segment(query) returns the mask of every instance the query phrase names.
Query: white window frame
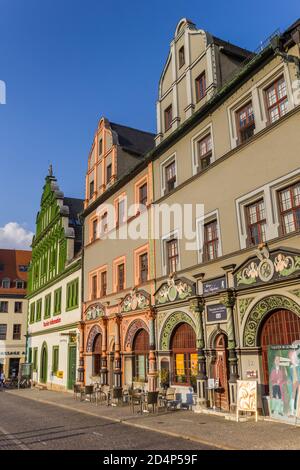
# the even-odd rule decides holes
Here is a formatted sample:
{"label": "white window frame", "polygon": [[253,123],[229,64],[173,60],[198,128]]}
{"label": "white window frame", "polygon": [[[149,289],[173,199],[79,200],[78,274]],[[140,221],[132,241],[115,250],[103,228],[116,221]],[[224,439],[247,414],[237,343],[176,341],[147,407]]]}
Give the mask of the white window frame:
{"label": "white window frame", "polygon": [[[262,79],[257,84],[258,95],[260,104],[261,114],[262,119],[264,124],[264,127],[268,127],[270,125],[267,113],[265,98],[265,90],[274,82],[279,79],[280,76],[283,75],[286,84],[288,104],[287,105],[287,112],[293,109],[295,105],[292,90],[291,80],[288,65],[281,63]],[[281,119],[279,117],[278,121]]]}
{"label": "white window frame", "polygon": [[236,200],[236,211],[237,215],[238,229],[240,244],[240,248],[243,249],[248,248],[247,244],[248,232],[247,228],[246,211],[246,206],[250,205],[256,202],[261,199],[263,199],[265,208],[266,228],[266,241],[277,237],[277,228],[271,223],[272,219],[272,206],[268,191],[268,185],[265,186],[256,189],[237,199]]}
{"label": "white window frame", "polygon": [[192,171],[193,175],[197,174],[199,165],[198,162],[198,142],[204,138],[209,134],[211,135],[212,151],[211,162],[212,164],[215,160],[215,152],[214,143],[213,128],[212,123],[209,123],[208,125],[191,138],[191,143],[192,165]]}
{"label": "white window frame", "polygon": [[177,271],[181,271],[181,265],[180,246],[179,231],[180,230],[176,229],[161,238],[161,250],[162,268],[162,272],[165,276],[168,274],[167,269],[167,242],[175,238],[177,239],[178,255]]}
{"label": "white window frame", "polygon": [[204,214],[204,216],[196,219],[196,223],[197,245],[198,263],[201,264],[203,263],[203,255],[204,233],[204,225],[215,220],[217,221],[218,239],[218,257],[214,260],[210,260],[211,262],[215,261],[222,256],[222,245],[221,234],[220,223],[219,210],[217,209],[208,213]]}
{"label": "white window frame", "polygon": [[166,184],[165,171],[166,167],[174,161],[175,163],[175,167],[176,179],[174,188],[178,187],[178,178],[177,163],[176,152],[174,152],[162,162],[160,163],[161,183],[161,196],[163,196],[168,193],[166,193]]}
{"label": "white window frame", "polygon": [[[11,282],[9,278],[3,278],[1,284],[2,288],[10,288],[11,284]],[[3,283],[5,282],[8,282],[9,283],[8,287],[4,287]]]}
{"label": "white window frame", "polygon": [[[269,188],[269,195],[272,205],[272,222],[277,230],[277,236],[280,236],[280,228],[281,224],[280,215],[280,208],[277,195],[279,191],[300,181],[300,169],[297,169],[289,174],[279,178],[276,180],[270,183]],[[296,233],[298,232],[290,232],[290,234]]]}
{"label": "white window frame", "polygon": [[256,134],[257,130],[257,121],[259,121],[259,114],[257,106],[253,94],[253,89],[251,89],[246,92],[240,97],[236,100],[234,102],[231,106],[228,107],[227,112],[228,117],[230,134],[231,148],[234,148],[238,146],[239,139],[236,118],[236,114],[238,110],[244,106],[250,101],[251,101],[253,109],[254,119],[255,124],[254,135]]}
{"label": "white window frame", "polygon": [[[17,279],[15,280],[16,288],[20,289],[24,289],[24,281],[22,280]],[[22,283],[22,287],[17,287],[18,282],[19,283]]]}
{"label": "white window frame", "polygon": [[300,177],[300,169],[298,169],[272,181],[271,181],[260,187],[236,199],[236,209],[238,229],[240,244],[241,249],[247,248],[247,223],[245,215],[245,207],[261,198],[264,198],[266,219],[266,241],[267,241],[280,237],[280,208],[278,205],[277,192],[284,188],[297,182]]}

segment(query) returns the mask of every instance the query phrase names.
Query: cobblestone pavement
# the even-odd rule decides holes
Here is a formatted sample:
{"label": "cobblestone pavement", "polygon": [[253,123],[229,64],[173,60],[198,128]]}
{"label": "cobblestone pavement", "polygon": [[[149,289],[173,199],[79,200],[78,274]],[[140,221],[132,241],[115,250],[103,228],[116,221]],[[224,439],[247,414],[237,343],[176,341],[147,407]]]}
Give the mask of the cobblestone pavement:
{"label": "cobblestone pavement", "polygon": [[[195,445],[197,443],[203,446],[210,446],[225,449],[296,449],[300,450],[300,427],[260,419],[257,423],[253,420],[237,423],[232,420],[228,420],[222,417],[205,414],[197,414],[191,411],[181,411],[152,413],[144,415],[132,414],[130,406],[110,407],[103,405],[97,406],[93,403],[76,401],[70,393],[59,392],[31,389],[33,390],[16,390],[0,393],[0,408],[4,407],[10,397],[15,403],[22,403],[22,409],[30,408],[43,404],[42,408],[47,404],[54,404],[57,408],[57,414],[61,415],[66,411],[70,417],[75,410],[80,423],[83,418],[82,414],[101,418],[106,427],[110,425],[114,429],[118,429],[114,425],[122,423],[122,431],[125,437],[131,435],[131,430],[138,436],[146,436],[146,431],[155,431],[159,443],[164,442],[164,436],[180,438],[180,445],[177,449],[183,449],[182,445]],[[121,445],[121,441],[117,436],[117,441],[112,445]],[[143,441],[139,440],[137,448],[141,448]],[[29,404],[29,400],[40,403]],[[195,441],[193,444],[189,440]]]}
{"label": "cobblestone pavement", "polygon": [[1,414],[0,433],[0,450],[116,450],[134,450],[138,449],[149,450],[203,450],[214,449],[214,447],[187,440],[160,434],[154,431],[142,430],[136,427],[129,427],[119,422],[113,422],[106,419],[81,413],[71,410],[22,398],[3,391],[0,395],[0,410]]}

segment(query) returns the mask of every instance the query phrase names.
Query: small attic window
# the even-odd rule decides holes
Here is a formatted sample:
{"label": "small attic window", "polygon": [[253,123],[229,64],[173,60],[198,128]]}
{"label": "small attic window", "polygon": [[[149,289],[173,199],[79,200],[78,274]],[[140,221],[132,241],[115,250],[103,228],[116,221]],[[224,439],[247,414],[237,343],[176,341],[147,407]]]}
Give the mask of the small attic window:
{"label": "small attic window", "polygon": [[10,288],[10,279],[6,278],[7,279],[3,279],[2,282],[2,288]]}
{"label": "small attic window", "polygon": [[28,270],[28,265],[18,265],[18,268],[20,272],[27,272]]}
{"label": "small attic window", "polygon": [[99,140],[99,156],[101,156],[103,152],[103,141],[101,137]]}
{"label": "small attic window", "polygon": [[182,46],[179,50],[179,56],[178,54],[179,60],[179,68],[181,68],[185,63],[185,55],[184,46]]}

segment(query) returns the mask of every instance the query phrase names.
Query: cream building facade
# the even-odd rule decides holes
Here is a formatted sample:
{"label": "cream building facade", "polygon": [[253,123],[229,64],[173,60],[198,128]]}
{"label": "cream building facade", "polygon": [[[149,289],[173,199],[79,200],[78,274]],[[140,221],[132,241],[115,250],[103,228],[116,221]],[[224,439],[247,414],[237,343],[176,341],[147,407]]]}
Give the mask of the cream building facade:
{"label": "cream building facade", "polygon": [[[103,382],[119,388],[144,378],[152,391],[159,385],[168,385],[175,388],[182,401],[190,403],[196,390],[199,408],[214,405],[225,411],[236,408],[237,379],[257,379],[259,395],[259,409],[264,410],[264,397],[271,394],[269,383],[270,376],[269,349],[288,345],[293,349],[300,339],[299,231],[300,227],[299,119],[300,113],[299,63],[300,25],[297,21],[284,34],[272,36],[257,53],[253,53],[221,40],[195,26],[190,20],[182,19],[178,24],[159,83],[155,145],[141,148],[141,134],[131,134],[132,148],[139,144],[138,158],[123,158],[128,149],[118,141],[118,129],[104,119],[100,120],[89,159],[84,219],[85,244],[84,253],[84,331],[81,344],[81,354],[85,367],[85,381],[92,381],[97,374]],[[184,231],[188,222],[172,218],[169,227],[154,223],[156,208],[171,207],[201,204],[203,211],[188,218],[195,236],[193,249]],[[146,241],[128,239],[113,241],[108,239],[107,206],[115,207],[112,230],[119,231],[122,225],[127,227],[144,214],[149,234]],[[146,181],[147,187],[144,196],[147,210],[128,215],[126,210],[133,202],[140,204],[143,194],[140,190]],[[147,273],[144,279],[143,266],[139,256],[147,253]],[[103,150],[102,129],[108,133],[108,146]],[[122,171],[117,171],[116,161],[123,164]],[[115,160],[108,169],[112,153]],[[207,388],[213,383],[213,395]]]}
{"label": "cream building facade", "polygon": [[20,250],[0,249],[0,372],[3,372],[6,378],[18,377],[21,364],[25,362],[26,340],[27,312],[28,304],[26,299],[27,283],[27,273],[31,257],[31,252],[26,250]]}

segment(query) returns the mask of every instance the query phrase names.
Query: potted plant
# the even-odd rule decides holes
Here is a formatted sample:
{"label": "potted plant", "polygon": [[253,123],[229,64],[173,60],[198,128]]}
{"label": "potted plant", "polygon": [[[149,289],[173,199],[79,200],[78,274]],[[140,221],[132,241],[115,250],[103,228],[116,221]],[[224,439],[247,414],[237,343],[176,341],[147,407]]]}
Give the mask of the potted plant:
{"label": "potted plant", "polygon": [[169,386],[169,370],[165,368],[160,370],[160,385],[163,389],[167,389]]}
{"label": "potted plant", "polygon": [[197,376],[195,375],[191,375],[190,382],[191,382],[191,386],[193,389],[194,393],[198,392],[197,391]]}

